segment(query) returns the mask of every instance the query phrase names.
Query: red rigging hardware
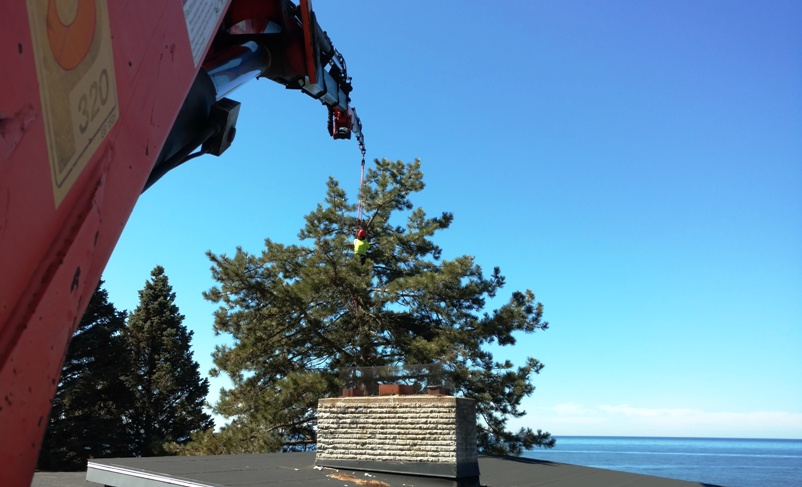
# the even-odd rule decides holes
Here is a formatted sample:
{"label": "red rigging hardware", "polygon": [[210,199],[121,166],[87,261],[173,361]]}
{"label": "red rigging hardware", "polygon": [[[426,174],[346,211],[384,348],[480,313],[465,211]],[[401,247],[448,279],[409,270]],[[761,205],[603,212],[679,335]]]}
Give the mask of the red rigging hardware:
{"label": "red rigging hardware", "polygon": [[225,96],[250,78],[265,77],[318,99],[328,108],[328,129],[335,139],[356,137],[365,156],[360,122],[350,103],[351,84],[343,58],[318,24],[309,0],[295,4],[289,0],[180,0],[157,2],[113,2],[106,0],[31,0],[6,2],[0,22],[0,58],[5,74],[0,96],[0,360],[0,486],[15,487],[30,486],[67,346],[139,195],[172,168],[199,154],[220,155],[233,141],[239,105]]}

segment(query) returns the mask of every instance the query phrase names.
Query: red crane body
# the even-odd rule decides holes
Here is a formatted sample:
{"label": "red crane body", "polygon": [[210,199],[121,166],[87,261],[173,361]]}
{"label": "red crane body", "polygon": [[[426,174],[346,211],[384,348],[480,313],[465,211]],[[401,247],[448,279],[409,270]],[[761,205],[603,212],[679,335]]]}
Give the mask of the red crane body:
{"label": "red crane body", "polygon": [[30,485],[67,346],[141,192],[168,170],[185,161],[193,150],[219,155],[231,143],[238,105],[223,96],[252,77],[266,77],[319,99],[329,109],[328,122],[334,138],[350,138],[352,132],[362,144],[361,124],[350,104],[351,85],[342,59],[316,21],[308,0],[296,5],[288,0],[193,0],[153,2],[115,2],[104,0],[31,0],[6,2],[0,22],[0,62],[5,69],[0,100],[0,384],[0,486],[15,487]]}

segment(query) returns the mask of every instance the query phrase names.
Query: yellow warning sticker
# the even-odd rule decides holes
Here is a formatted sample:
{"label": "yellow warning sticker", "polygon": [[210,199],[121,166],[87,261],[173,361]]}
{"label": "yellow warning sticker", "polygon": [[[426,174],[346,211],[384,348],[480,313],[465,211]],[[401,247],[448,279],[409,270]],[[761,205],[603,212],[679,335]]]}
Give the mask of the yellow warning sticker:
{"label": "yellow warning sticker", "polygon": [[113,56],[106,0],[27,0],[27,6],[33,44],[52,179],[55,206],[58,207],[118,118],[118,108]]}

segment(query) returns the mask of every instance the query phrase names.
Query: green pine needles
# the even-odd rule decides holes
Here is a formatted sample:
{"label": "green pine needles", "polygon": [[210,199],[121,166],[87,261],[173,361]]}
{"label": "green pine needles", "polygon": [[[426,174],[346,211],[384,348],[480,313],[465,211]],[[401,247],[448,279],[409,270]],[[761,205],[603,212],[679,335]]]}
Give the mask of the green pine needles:
{"label": "green pine needles", "polygon": [[129,414],[129,427],[133,432],[133,451],[136,456],[154,456],[169,453],[164,444],[182,444],[189,441],[192,433],[212,428],[213,422],[210,416],[203,411],[209,386],[209,379],[201,378],[198,365],[193,358],[191,348],[192,333],[183,323],[184,318],[175,304],[175,295],[162,266],[155,266],[143,290],[139,291],[140,303],[130,316],[123,335],[128,346],[132,369],[124,378],[134,395]]}
{"label": "green pine needles", "polygon": [[94,458],[164,455],[179,450],[194,434],[213,428],[213,420],[204,410],[209,384],[208,379],[201,378],[198,363],[193,360],[191,349],[192,332],[187,329],[175,303],[175,295],[162,266],[156,266],[141,292],[139,306],[130,314],[118,310],[108,300],[108,292],[99,283],[69,345],[50,416],[37,467],[42,470],[85,470],[87,460]]}
{"label": "green pine needles", "polygon": [[317,399],[340,395],[339,370],[349,367],[439,363],[449,372],[455,394],[477,400],[480,452],[519,455],[523,449],[555,444],[549,433],[526,428],[508,432],[507,420],[525,415],[520,401],[535,391],[530,378],[541,370],[543,364],[531,357],[521,364],[495,360],[485,346],[494,342],[504,346],[515,346],[517,334],[547,329],[548,323],[542,320],[543,308],[531,291],[513,292],[506,304],[488,312],[485,301],[496,296],[505,283],[498,267],[487,275],[470,255],[444,261],[441,249],[433,240],[437,232],[448,229],[454,218],[450,212],[430,217],[409,198],[425,188],[419,161],[408,163],[377,160],[366,176],[362,194],[370,248],[364,261],[354,256],[355,208],[335,179],[329,179],[325,201],[307,216],[299,235],[302,245],[284,245],[266,238],[264,251],[256,255],[239,248],[233,256],[208,252],[217,285],[204,294],[207,299],[220,305],[213,320],[216,332],[231,337],[231,345],[219,345],[214,352],[215,373],[225,373],[232,379],[233,387],[222,392],[214,411],[232,420],[221,431],[196,434],[183,453],[230,453],[304,449],[314,444]]}

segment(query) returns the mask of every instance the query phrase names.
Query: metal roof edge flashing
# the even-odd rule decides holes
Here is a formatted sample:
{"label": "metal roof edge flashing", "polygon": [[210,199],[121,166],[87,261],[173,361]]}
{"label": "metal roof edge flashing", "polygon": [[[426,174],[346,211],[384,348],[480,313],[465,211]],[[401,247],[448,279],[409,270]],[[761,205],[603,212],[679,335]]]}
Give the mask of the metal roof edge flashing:
{"label": "metal roof edge flashing", "polygon": [[116,465],[107,465],[90,461],[87,465],[86,481],[94,482],[102,485],[120,487],[222,487],[217,484],[201,483],[198,482],[140,470],[121,467]]}

